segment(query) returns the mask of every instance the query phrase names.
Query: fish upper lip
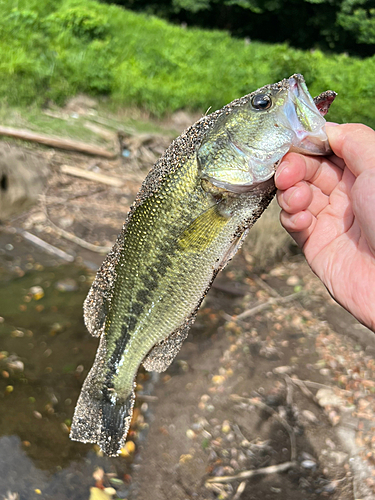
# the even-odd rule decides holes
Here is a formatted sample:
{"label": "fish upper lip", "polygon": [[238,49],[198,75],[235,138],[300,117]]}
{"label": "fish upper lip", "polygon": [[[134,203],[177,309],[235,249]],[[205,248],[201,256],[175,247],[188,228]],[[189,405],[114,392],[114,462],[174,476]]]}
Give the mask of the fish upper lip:
{"label": "fish upper lip", "polygon": [[[325,121],[309,94],[305,90],[302,85],[304,82],[302,75],[295,74],[288,79],[289,88],[288,93],[289,99],[285,106],[285,113],[289,122],[289,126],[293,132],[294,136],[290,151],[299,152],[316,155],[327,155],[332,153],[325,130]],[[296,110],[299,105],[302,113],[304,108],[314,114],[316,118],[312,121],[306,118],[309,124],[312,127],[310,131],[305,128],[298,115]]]}

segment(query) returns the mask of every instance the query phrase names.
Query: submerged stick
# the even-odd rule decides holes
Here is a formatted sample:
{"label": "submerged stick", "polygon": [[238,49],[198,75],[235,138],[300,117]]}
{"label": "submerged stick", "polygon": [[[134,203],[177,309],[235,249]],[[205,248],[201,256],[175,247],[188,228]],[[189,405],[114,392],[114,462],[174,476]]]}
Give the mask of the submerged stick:
{"label": "submerged stick", "polygon": [[224,483],[233,482],[239,479],[248,479],[257,476],[261,475],[272,474],[286,471],[295,466],[297,464],[292,461],[288,461],[280,464],[266,467],[252,470],[247,470],[243,471],[236,475],[232,476],[212,477],[205,482],[210,483]]}

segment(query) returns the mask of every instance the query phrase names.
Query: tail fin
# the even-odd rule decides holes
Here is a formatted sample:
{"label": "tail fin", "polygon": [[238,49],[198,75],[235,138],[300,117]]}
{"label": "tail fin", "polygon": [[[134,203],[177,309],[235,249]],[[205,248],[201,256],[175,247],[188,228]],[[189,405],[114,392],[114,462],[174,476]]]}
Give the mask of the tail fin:
{"label": "tail fin", "polygon": [[102,426],[100,438],[98,443],[102,451],[103,451],[110,456],[117,456],[119,452],[124,445],[130,426],[135,398],[134,390],[123,403],[118,402],[112,403],[107,399],[102,402]]}
{"label": "tail fin", "polygon": [[134,390],[131,392],[125,400],[118,397],[116,397],[116,393],[111,394],[105,385],[102,367],[103,365],[101,353],[104,346],[102,341],[99,346],[96,359],[83,385],[75,410],[71,428],[70,439],[86,443],[97,443],[102,451],[110,456],[117,456],[120,450],[124,445],[130,425],[135,398]]}

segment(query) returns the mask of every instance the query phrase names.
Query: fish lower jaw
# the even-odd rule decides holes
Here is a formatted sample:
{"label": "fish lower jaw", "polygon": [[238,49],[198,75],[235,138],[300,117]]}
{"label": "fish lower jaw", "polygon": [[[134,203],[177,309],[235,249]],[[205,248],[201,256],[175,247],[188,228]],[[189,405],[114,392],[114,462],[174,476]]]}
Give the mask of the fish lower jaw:
{"label": "fish lower jaw", "polygon": [[215,186],[221,189],[223,189],[232,193],[241,194],[259,192],[266,190],[274,186],[274,171],[271,177],[264,181],[256,183],[246,184],[232,184],[222,181],[211,178],[207,179],[210,182]]}

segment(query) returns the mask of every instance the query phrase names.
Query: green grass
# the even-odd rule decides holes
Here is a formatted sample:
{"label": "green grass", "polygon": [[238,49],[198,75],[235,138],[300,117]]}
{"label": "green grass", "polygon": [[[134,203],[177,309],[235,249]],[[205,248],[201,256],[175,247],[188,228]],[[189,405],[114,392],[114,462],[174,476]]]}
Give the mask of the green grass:
{"label": "green grass", "polygon": [[183,108],[205,112],[208,108],[216,109],[228,102],[265,84],[275,82],[296,72],[304,74],[311,93],[315,95],[326,89],[335,90],[339,95],[328,118],[339,122],[358,121],[375,127],[375,57],[362,60],[342,55],[328,55],[318,51],[311,52],[292,49],[285,45],[271,45],[254,42],[246,44],[241,40],[232,38],[225,32],[181,28],[154,17],[134,13],[116,6],[101,4],[92,0],[19,0],[15,3],[1,0],[0,8],[0,98],[11,106],[35,104],[40,107],[52,101],[62,105],[67,98],[81,92],[96,96],[108,96],[111,107],[137,106],[158,116]]}

